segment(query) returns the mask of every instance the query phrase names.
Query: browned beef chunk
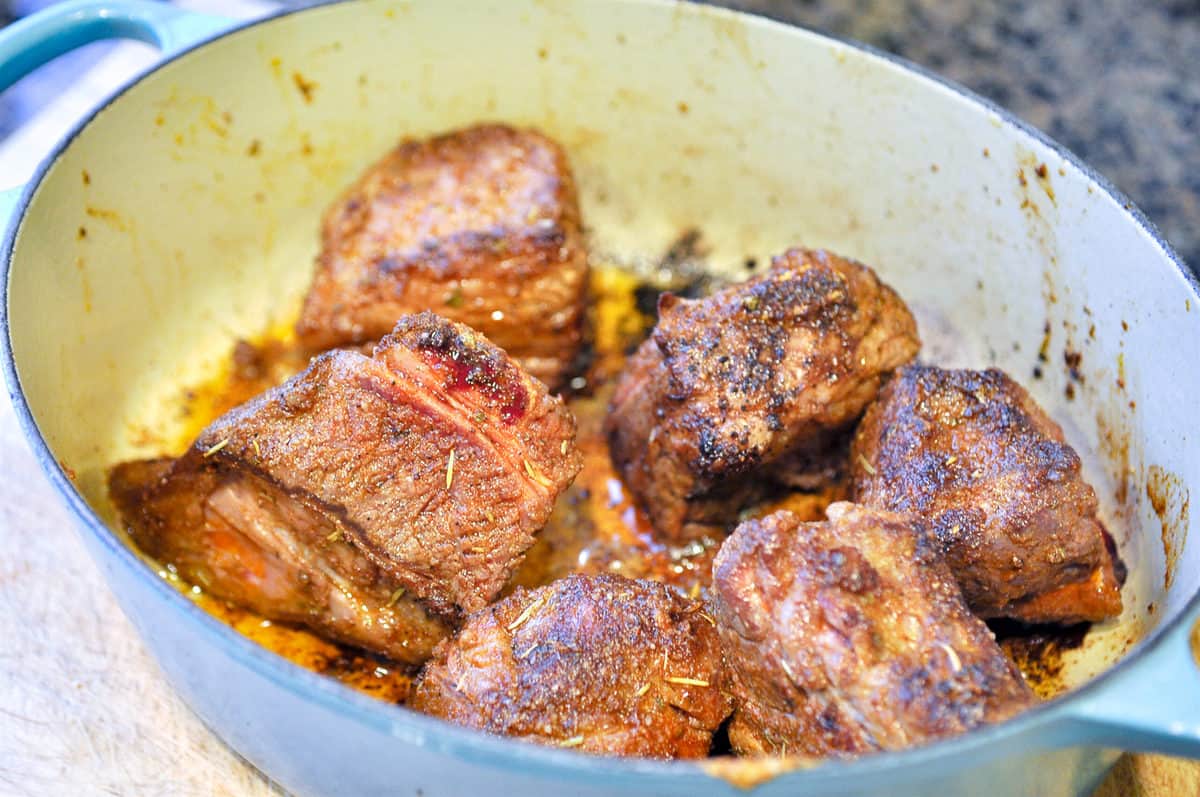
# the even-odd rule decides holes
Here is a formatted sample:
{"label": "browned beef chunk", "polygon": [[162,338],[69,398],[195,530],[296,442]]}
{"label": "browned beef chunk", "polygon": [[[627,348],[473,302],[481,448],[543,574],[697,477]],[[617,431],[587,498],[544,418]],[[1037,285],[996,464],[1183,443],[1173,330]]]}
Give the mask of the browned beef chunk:
{"label": "browned beef chunk", "polygon": [[485,124],[420,141],[405,141],[376,164],[326,213],[316,275],[297,326],[301,341],[316,349],[375,341],[391,330],[399,316],[428,309],[480,331],[533,374],[554,388],[570,366],[581,344],[587,265],[572,174],[561,148],[537,132]]}
{"label": "browned beef chunk", "polygon": [[792,452],[803,452],[802,460],[819,459],[813,446],[851,425],[875,396],[882,376],[913,358],[920,347],[914,320],[902,301],[865,266],[822,251],[792,250],[777,258],[768,273],[696,301],[664,295],[659,304],[659,321],[652,334],[630,360],[615,393],[607,426],[614,461],[660,533],[669,539],[698,538],[726,528],[757,483]]}
{"label": "browned beef chunk", "polygon": [[1022,387],[1000,371],[945,370],[932,367],[909,367],[898,373],[869,410],[854,439],[851,461],[855,500],[869,506],[920,514],[930,520],[971,608],[984,617],[1009,617],[1030,622],[1071,622],[1103,619],[1121,612],[1120,590],[1097,516],[1098,503],[1094,490],[1082,479],[1080,459],[1056,425]]}
{"label": "browned beef chunk", "polygon": [[581,464],[574,446],[574,419],[559,401],[481,335],[429,313],[403,318],[370,357],[343,349],[316,357],[305,372],[214,421],[182,458],[145,478],[147,465],[118,468],[111,479],[113,496],[138,545],[220,596],[252,607],[267,616],[299,622],[404,661],[421,661],[446,629],[444,619],[481,608],[499,592]]}
{"label": "browned beef chunk", "polygon": [[932,535],[919,519],[839,503],[829,507],[827,522],[803,523],[786,511],[743,523],[724,543],[713,568],[717,623],[730,672],[735,711],[729,734],[734,749],[742,753],[836,755],[900,749],[1005,719],[1036,703],[1016,667],[1005,657],[986,626],[969,611]]}
{"label": "browned beef chunk", "polygon": [[381,570],[343,536],[339,523],[263,478],[243,470],[214,466],[190,454],[181,460],[162,459],[120,464],[110,473],[110,494],[140,549],[175,568],[182,577],[216,595],[276,621],[305,625],[326,636],[376,652],[403,663],[418,664],[428,658],[437,643],[454,630],[453,618],[436,612],[400,588],[396,580]]}
{"label": "browned beef chunk", "polygon": [[722,692],[723,667],[716,630],[702,606],[660,583],[608,575],[571,576],[535,590],[520,590],[469,618],[457,637],[442,643],[414,688],[411,707],[472,728],[598,753],[667,758],[694,758],[708,755],[714,731],[729,713],[729,702]]}

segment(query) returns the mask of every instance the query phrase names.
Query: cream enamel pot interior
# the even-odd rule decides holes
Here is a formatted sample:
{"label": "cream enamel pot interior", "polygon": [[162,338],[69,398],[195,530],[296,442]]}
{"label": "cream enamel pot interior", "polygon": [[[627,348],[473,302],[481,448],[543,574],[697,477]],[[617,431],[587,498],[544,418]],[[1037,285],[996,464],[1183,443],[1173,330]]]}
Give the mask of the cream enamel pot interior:
{"label": "cream enamel pot interior", "polygon": [[[661,0],[372,0],[312,8],[243,27],[150,3],[86,1],[58,5],[0,33],[0,86],[69,48],[106,35],[141,37],[166,49],[164,64],[126,88],[60,143],[26,188],[5,196],[4,365],[11,395],[32,444],[118,598],[173,684],[211,728],[249,760],[297,794],[733,794],[739,790],[709,764],[609,760],[479,735],[357,694],[262,650],[197,609],[121,542],[102,486],[105,467],[122,459],[159,453],[180,435],[180,391],[219,369],[235,340],[290,320],[311,275],[320,212],[352,177],[398,139],[491,119],[539,126],[569,149],[596,258],[643,267],[686,227],[702,229],[714,269],[734,270],[795,243],[828,247],[871,264],[916,308],[930,361],[1009,369],[1050,409],[1081,453],[1129,569],[1125,616],[1096,630],[1067,664],[1074,691],[1005,724],[919,749],[808,768],[728,769],[766,794],[1086,794],[1123,747],[1200,756],[1200,678],[1188,643],[1200,606],[1200,535],[1189,530],[1188,495],[1200,481],[1200,426],[1192,398],[1200,393],[1194,341],[1200,340],[1200,302],[1195,281],[1137,210],[1068,153],[988,103],[893,58],[811,33],[723,10]],[[1073,377],[1063,353],[1082,357]]]}

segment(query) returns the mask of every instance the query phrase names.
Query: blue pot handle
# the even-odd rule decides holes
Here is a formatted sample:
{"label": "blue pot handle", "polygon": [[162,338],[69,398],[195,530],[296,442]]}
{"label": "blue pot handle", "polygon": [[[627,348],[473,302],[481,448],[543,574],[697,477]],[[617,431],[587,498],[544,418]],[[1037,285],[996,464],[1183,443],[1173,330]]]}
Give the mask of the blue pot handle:
{"label": "blue pot handle", "polygon": [[1200,602],[1188,608],[1165,632],[1151,640],[1136,660],[1118,667],[1094,693],[1077,696],[1070,712],[1071,719],[1081,724],[1084,737],[1095,744],[1137,752],[1151,752],[1200,759],[1200,662],[1196,659],[1200,649]]}
{"label": "blue pot handle", "polygon": [[232,20],[183,10],[164,3],[147,0],[69,0],[54,4],[0,31],[0,92],[38,67],[74,49],[98,40],[116,38],[131,38],[153,44],[170,54],[233,25]]}
{"label": "blue pot handle", "polygon": [[[74,49],[99,40],[117,38],[136,39],[158,46],[166,56],[211,37],[235,24],[235,20],[187,11],[167,4],[148,0],[69,0],[53,5],[0,30],[0,92],[37,68]],[[0,192],[0,228],[6,228],[12,223],[20,205],[21,187]]]}

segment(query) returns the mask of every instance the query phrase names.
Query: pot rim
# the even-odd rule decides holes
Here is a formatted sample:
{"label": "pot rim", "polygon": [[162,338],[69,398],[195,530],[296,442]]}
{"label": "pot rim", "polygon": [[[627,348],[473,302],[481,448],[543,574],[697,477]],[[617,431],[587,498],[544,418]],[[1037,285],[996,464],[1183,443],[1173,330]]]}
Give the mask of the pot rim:
{"label": "pot rim", "polygon": [[[127,570],[149,583],[159,599],[173,606],[209,644],[218,645],[227,656],[299,697],[407,743],[499,768],[518,766],[526,773],[544,776],[567,775],[579,779],[606,778],[616,786],[623,779],[668,779],[677,786],[682,779],[712,780],[699,761],[665,761],[592,756],[470,730],[358,692],[330,678],[301,667],[264,648],[203,610],[163,579],[109,529],[74,486],[43,437],[21,387],[12,347],[8,313],[9,285],[14,245],[27,207],[53,165],[93,120],[148,76],[222,38],[281,19],[341,4],[347,0],[322,0],[316,4],[234,24],[179,49],[130,80],[74,124],[43,159],[21,191],[0,244],[0,356],[8,392],[23,433],[44,472],[80,524]],[[1076,689],[1030,709],[1009,720],[916,748],[880,753],[849,761],[823,761],[816,767],[796,769],[770,778],[784,785],[848,785],[861,778],[942,764],[950,758],[982,762],[1010,742],[1071,717],[1071,707],[1095,696],[1166,643],[1180,624],[1200,609],[1199,588],[1168,622],[1157,625],[1129,654]],[[1200,303],[1200,281],[1163,237],[1159,230],[1123,192],[1076,155],[1008,110],[969,89],[918,64],[865,43],[844,39],[743,11],[667,0],[578,0],[582,2],[613,2],[717,16],[789,36],[845,46],[877,59],[884,68],[893,68],[948,93],[976,110],[993,114],[1014,131],[1047,147],[1113,200],[1174,266],[1191,298]]]}

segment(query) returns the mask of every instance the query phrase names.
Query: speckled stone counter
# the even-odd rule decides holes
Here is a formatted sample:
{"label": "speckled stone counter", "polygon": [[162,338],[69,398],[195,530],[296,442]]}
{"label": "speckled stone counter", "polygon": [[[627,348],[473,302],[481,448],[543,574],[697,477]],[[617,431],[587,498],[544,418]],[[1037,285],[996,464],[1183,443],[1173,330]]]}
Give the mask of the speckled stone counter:
{"label": "speckled stone counter", "polygon": [[1131,197],[1193,269],[1200,270],[1200,0],[1053,0],[1002,0],[720,0],[716,4],[753,12],[841,37],[858,40],[902,56],[961,83],[1009,109],[1079,155]]}

